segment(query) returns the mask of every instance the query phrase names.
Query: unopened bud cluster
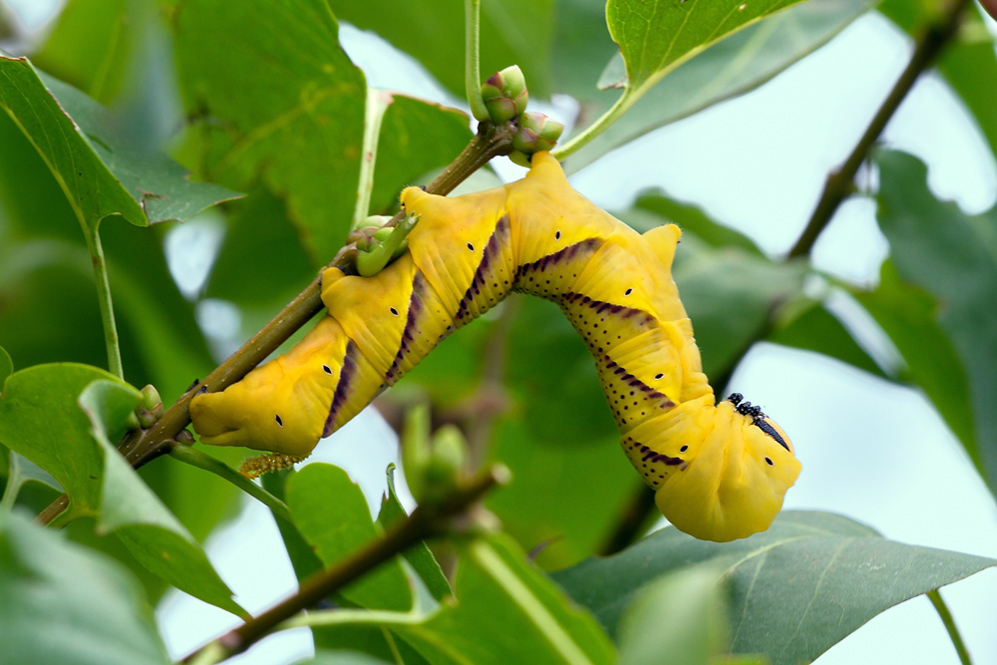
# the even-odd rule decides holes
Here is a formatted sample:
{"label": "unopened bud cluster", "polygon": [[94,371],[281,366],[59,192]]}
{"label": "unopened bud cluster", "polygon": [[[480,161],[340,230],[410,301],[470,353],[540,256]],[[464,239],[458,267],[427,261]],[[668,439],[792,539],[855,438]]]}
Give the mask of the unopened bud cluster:
{"label": "unopened bud cluster", "polygon": [[518,120],[518,130],[513,140],[513,151],[509,156],[515,163],[528,167],[531,155],[536,152],[550,150],[555,146],[564,128],[563,124],[557,122],[538,112],[524,112],[529,98],[524,75],[518,66],[513,65],[494,74],[482,85],[481,92],[491,120],[497,124]]}
{"label": "unopened bud cluster", "polygon": [[528,91],[523,73],[518,66],[514,65],[493,74],[482,86],[481,93],[490,117],[497,124],[507,122],[515,118],[524,112],[528,101]]}
{"label": "unopened bud cluster", "polygon": [[151,385],[147,385],[140,392],[141,397],[140,402],[131,416],[129,424],[129,429],[137,429],[139,426],[145,429],[149,428],[163,416],[163,407],[161,398],[157,390]]}

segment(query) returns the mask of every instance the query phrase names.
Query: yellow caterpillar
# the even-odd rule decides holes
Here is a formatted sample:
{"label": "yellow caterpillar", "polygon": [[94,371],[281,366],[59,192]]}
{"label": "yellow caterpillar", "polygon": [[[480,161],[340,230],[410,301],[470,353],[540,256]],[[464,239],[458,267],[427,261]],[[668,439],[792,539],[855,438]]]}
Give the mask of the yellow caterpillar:
{"label": "yellow caterpillar", "polygon": [[780,509],[784,495],[802,469],[783,430],[738,395],[718,404],[703,372],[693,332],[671,276],[671,264],[681,231],[671,224],[640,235],[571,189],[557,161],[547,153],[536,153],[527,178],[501,188],[454,198],[431,195],[417,188],[407,188],[400,197],[406,212],[422,216],[409,237],[409,251],[374,277],[345,276],[338,268],[324,271],[322,297],[329,313],[299,344],[220,393],[200,394],[191,401],[192,421],[204,444],[243,446],[303,459],[321,439],[345,424],[386,387],[394,384],[452,331],[479,316],[513,291],[529,293],[558,303],[595,357],[602,385],[621,433],[621,444],[630,461],[655,492],[657,505],[674,526],[698,538],[727,541],[767,529]]}

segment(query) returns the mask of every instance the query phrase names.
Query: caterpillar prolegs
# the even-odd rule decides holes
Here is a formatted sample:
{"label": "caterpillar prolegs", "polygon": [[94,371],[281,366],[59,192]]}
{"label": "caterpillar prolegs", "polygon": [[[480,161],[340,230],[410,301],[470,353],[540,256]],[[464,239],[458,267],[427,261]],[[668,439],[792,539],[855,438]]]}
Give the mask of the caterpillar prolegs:
{"label": "caterpillar prolegs", "polygon": [[256,369],[222,392],[201,394],[191,401],[192,421],[204,444],[242,446],[300,457],[307,456],[321,438],[340,428],[386,387],[395,383],[450,333],[485,312],[512,291],[529,293],[558,303],[594,356],[600,380],[621,434],[621,445],[633,465],[655,492],[657,506],[676,527],[698,538],[722,541],[743,537],[768,528],[801,469],[786,434],[756,407],[741,402],[739,394],[717,405],[701,365],[691,326],[671,276],[671,264],[681,231],[674,225],[661,226],[641,235],[606,213],[569,187],[558,162],[547,153],[536,153],[526,178],[501,188],[453,198],[430,195],[416,187],[403,190],[401,201],[407,212],[422,216],[409,237],[409,251],[373,277],[346,276],[336,268],[324,271],[321,294],[329,314],[289,352]]}

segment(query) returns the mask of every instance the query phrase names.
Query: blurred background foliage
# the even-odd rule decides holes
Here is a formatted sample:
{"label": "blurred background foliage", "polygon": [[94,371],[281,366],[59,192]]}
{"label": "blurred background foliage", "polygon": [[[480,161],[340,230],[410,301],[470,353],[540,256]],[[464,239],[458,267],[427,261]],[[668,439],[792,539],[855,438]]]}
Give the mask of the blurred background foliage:
{"label": "blurred background foliage", "polygon": [[[368,3],[348,0],[325,0],[232,3],[225,0],[67,0],[47,22],[32,24],[0,3],[0,47],[79,89],[111,109],[115,132],[140,150],[164,149],[199,180],[242,193],[181,225],[166,218],[145,229],[111,216],[100,227],[118,319],[126,381],[136,386],[155,384],[168,405],[305,286],[343,243],[355,204],[368,82],[339,45],[336,17],[377,35],[417,60],[451,95],[462,96],[463,12],[460,1]],[[617,215],[640,231],[671,220],[685,229],[674,272],[712,383],[720,395],[746,353],[761,340],[822,354],[869,374],[922,389],[962,445],[992,492],[997,485],[997,210],[971,216],[930,193],[923,163],[904,153],[879,151],[873,163],[879,182],[873,196],[890,251],[877,284],[854,284],[814,269],[806,257],[792,260],[766,255],[751,238],[662,191],[646,191]],[[463,423],[478,460],[500,460],[512,469],[515,481],[486,504],[526,550],[545,543],[536,560],[545,569],[561,569],[603,549],[642,488],[623,456],[588,351],[551,303],[516,297],[446,341],[380,406],[393,423],[399,406],[429,395],[437,420]],[[105,367],[106,356],[87,245],[72,207],[39,152],[7,114],[0,114],[0,343],[18,369],[49,362],[76,362]],[[928,1],[811,0],[707,49],[671,74],[609,131],[564,164],[572,172],[648,132],[762,84],[818,48],[864,12],[877,11],[914,36],[934,19],[939,7]],[[506,0],[483,3],[482,73],[519,63],[535,100],[570,94],[577,102],[576,132],[613,102],[621,68],[600,0]],[[471,135],[465,116],[453,109],[394,92],[389,97],[378,148],[371,212],[392,212],[401,187],[426,181],[454,157]],[[974,119],[994,154],[997,149],[997,60],[977,6],[971,5],[961,34],[938,59],[938,71]],[[141,475],[196,539],[202,540],[237,509],[235,490],[214,476],[168,461],[143,467]],[[92,520],[78,520],[67,529],[72,539],[106,551],[135,571],[154,600],[166,589],[116,541],[95,535]],[[895,348],[894,358],[875,353],[868,332],[826,302],[843,294],[857,301]],[[52,487],[32,482],[20,500],[37,511],[56,496]],[[242,451],[210,451],[233,463]],[[488,427],[473,425],[485,413]]]}

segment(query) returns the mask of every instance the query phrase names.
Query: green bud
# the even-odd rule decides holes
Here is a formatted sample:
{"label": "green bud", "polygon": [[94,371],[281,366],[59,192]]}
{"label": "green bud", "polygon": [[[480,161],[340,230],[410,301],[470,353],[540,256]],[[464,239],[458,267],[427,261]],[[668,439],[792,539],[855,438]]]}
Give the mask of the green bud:
{"label": "green bud", "polygon": [[526,106],[528,99],[528,92],[525,77],[518,65],[513,65],[497,72],[502,81],[501,87],[506,97],[516,100],[519,113],[522,113]]}
{"label": "green bud", "polygon": [[141,404],[146,410],[154,412],[158,409],[161,414],[162,408],[162,401],[158,392],[154,386],[150,385],[146,385],[140,392],[141,396]]}
{"label": "green bud", "polygon": [[178,444],[187,445],[192,445],[194,442],[194,438],[190,431],[184,429],[176,434],[175,440]]}
{"label": "green bud", "polygon": [[519,129],[513,140],[513,147],[521,152],[529,154],[541,151],[547,151],[554,147],[564,128],[563,124],[552,120],[542,113],[534,112],[529,112],[521,114],[519,122]]}
{"label": "green bud", "polygon": [[382,227],[377,229],[373,234],[373,238],[381,242],[386,241],[390,237],[393,232],[393,227],[386,228]]}
{"label": "green bud", "polygon": [[137,417],[137,421],[143,428],[147,429],[153,426],[159,418],[156,414],[140,407],[132,414]]}
{"label": "green bud", "polygon": [[426,480],[431,483],[452,486],[463,469],[467,455],[467,444],[461,431],[455,425],[444,425],[433,434],[430,462],[426,469]]}
{"label": "green bud", "polygon": [[563,124],[548,117],[547,117],[539,135],[539,138],[555,142],[559,139],[563,132],[564,128]]}
{"label": "green bud", "polygon": [[411,492],[417,502],[421,502],[425,495],[425,486],[426,469],[429,464],[431,456],[430,447],[430,413],[428,404],[419,404],[408,410],[401,435],[401,459],[407,481]]}
{"label": "green bud", "polygon": [[531,130],[525,127],[520,126],[516,134],[511,141],[514,149],[526,154],[531,154],[536,151],[536,147],[537,135]]}
{"label": "green bud", "polygon": [[460,484],[467,458],[467,443],[461,431],[454,425],[445,425],[436,431],[433,435],[429,461],[424,469],[422,482],[425,500],[429,502],[439,501]]}
{"label": "green bud", "polygon": [[132,411],[128,416],[125,421],[126,430],[130,431],[135,430],[140,428],[140,421],[136,413]]}
{"label": "green bud", "polygon": [[371,227],[380,228],[385,226],[391,219],[391,217],[386,215],[371,215],[364,219],[363,227]]}
{"label": "green bud", "polygon": [[489,116],[494,123],[499,124],[510,121],[517,116],[517,108],[514,101],[506,97],[497,97],[485,100],[485,105],[488,111]]}
{"label": "green bud", "polygon": [[555,146],[564,129],[564,125],[547,117],[546,121],[537,138],[536,147],[537,151],[549,151]]}
{"label": "green bud", "polygon": [[488,101],[495,98],[504,97],[502,88],[492,82],[498,75],[498,72],[481,86],[481,94],[484,101]]}
{"label": "green bud", "polygon": [[360,276],[369,277],[377,274],[392,260],[400,256],[405,250],[407,246],[407,237],[418,221],[419,215],[406,215],[397,226],[382,228],[372,231],[373,227],[365,227],[357,232],[360,237],[355,241],[358,252],[354,261]]}
{"label": "green bud", "polygon": [[530,162],[531,156],[518,150],[513,150],[508,156],[511,161],[516,164],[528,168],[531,166]]}
{"label": "green bud", "polygon": [[528,102],[528,91],[523,73],[518,66],[514,65],[493,74],[481,87],[481,94],[491,119],[496,123],[508,122],[524,112]]}
{"label": "green bud", "polygon": [[521,115],[519,122],[519,128],[529,130],[537,136],[541,133],[547,118],[544,113],[536,112],[528,112]]}
{"label": "green bud", "polygon": [[524,113],[527,106],[529,96],[528,95],[528,91],[524,88],[522,92],[511,98],[514,104],[518,115]]}

